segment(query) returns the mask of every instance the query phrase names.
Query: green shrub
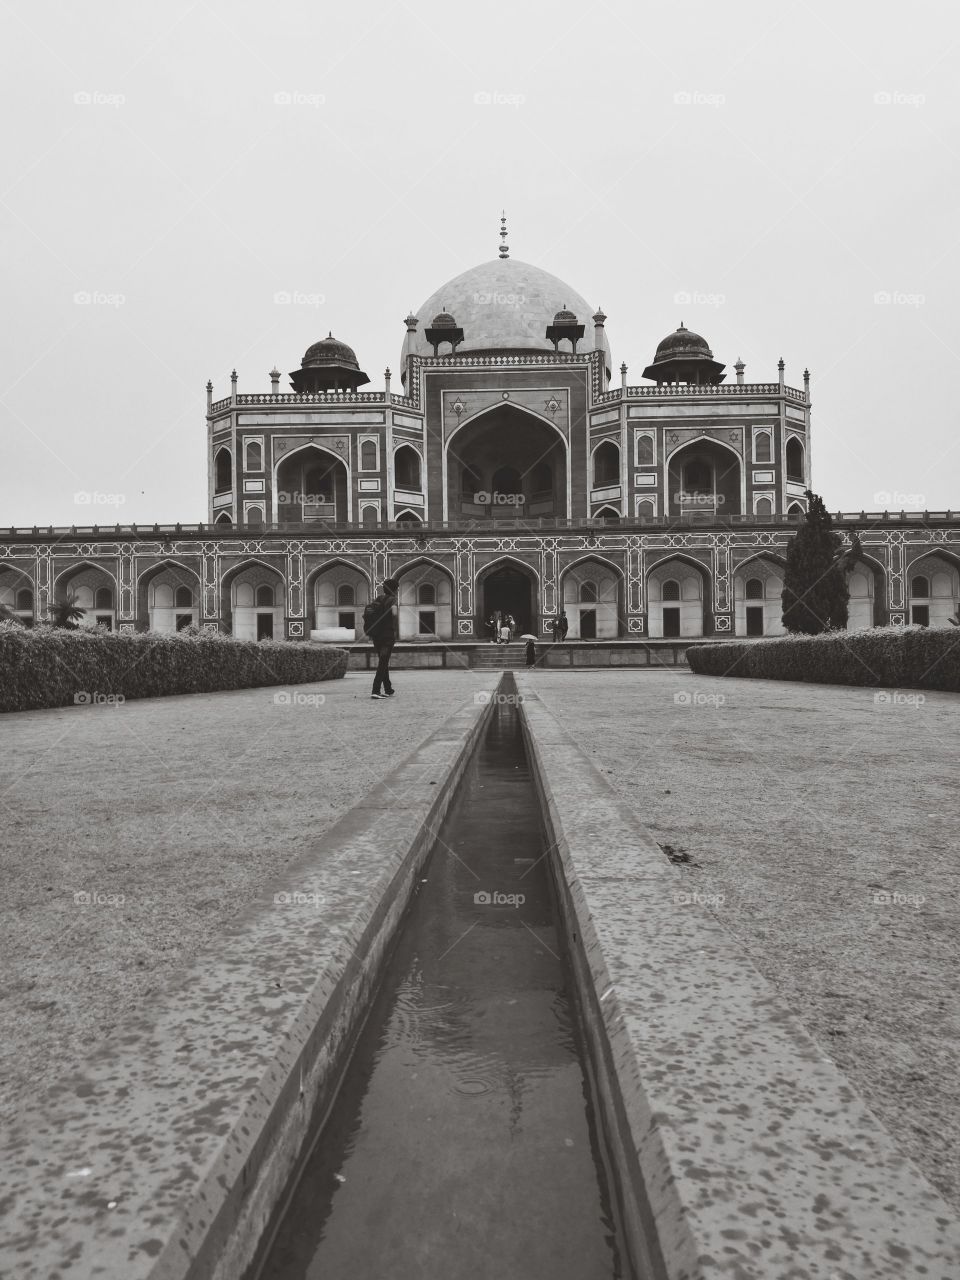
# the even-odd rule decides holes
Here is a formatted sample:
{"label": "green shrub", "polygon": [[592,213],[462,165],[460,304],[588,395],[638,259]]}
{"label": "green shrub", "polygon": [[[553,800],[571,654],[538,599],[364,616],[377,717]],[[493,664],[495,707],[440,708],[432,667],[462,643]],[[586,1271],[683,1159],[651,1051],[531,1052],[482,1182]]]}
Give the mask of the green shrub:
{"label": "green shrub", "polygon": [[120,696],[129,699],[313,682],[343,677],[348,657],[343,649],[288,642],[246,642],[208,633],[190,636],[147,633],[99,633],[48,627],[27,629],[15,624],[0,622],[0,712],[60,706]]}
{"label": "green shrub", "polygon": [[814,636],[794,635],[749,642],[729,642],[691,646],[685,653],[693,672],[701,674],[888,687],[917,687],[960,692],[960,637],[955,630],[912,626],[865,629],[857,632],[836,631]]}

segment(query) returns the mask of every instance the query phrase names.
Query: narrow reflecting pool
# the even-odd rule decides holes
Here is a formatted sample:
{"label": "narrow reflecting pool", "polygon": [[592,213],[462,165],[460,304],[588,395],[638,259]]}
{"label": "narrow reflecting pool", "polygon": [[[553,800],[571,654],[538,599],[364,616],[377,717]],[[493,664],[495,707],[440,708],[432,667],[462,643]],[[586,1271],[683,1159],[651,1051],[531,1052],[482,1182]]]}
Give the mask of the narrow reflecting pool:
{"label": "narrow reflecting pool", "polygon": [[581,1059],[581,1040],[546,852],[545,835],[514,705],[501,701],[444,823],[335,1104],[286,1211],[261,1273],[261,1280],[541,1280],[605,1280],[629,1275],[617,1236],[605,1167]]}

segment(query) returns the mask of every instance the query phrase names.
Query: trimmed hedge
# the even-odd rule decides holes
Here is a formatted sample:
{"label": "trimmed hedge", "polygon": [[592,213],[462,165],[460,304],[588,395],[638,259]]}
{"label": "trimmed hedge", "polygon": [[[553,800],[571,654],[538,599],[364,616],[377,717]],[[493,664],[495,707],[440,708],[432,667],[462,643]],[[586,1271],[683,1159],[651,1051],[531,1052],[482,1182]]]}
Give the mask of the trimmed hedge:
{"label": "trimmed hedge", "polygon": [[867,629],[853,632],[828,632],[817,636],[795,635],[748,642],[728,642],[691,646],[685,653],[693,672],[700,674],[887,687],[914,687],[960,692],[960,629],[910,626]]}
{"label": "trimmed hedge", "polygon": [[106,633],[43,627],[29,630],[14,623],[0,624],[0,711],[26,710],[121,698],[130,699],[320,681],[344,677],[348,655],[343,649],[288,642],[246,642],[212,634],[187,636],[146,633]]}

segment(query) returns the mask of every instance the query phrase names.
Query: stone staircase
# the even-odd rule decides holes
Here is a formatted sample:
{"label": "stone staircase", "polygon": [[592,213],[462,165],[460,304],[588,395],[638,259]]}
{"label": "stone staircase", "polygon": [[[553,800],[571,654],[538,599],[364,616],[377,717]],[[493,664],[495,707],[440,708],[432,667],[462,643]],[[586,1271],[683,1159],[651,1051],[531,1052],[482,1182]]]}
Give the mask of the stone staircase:
{"label": "stone staircase", "polygon": [[517,669],[525,666],[526,654],[526,642],[517,641],[507,644],[487,644],[473,650],[471,654],[471,667],[477,669],[491,669],[502,670]]}

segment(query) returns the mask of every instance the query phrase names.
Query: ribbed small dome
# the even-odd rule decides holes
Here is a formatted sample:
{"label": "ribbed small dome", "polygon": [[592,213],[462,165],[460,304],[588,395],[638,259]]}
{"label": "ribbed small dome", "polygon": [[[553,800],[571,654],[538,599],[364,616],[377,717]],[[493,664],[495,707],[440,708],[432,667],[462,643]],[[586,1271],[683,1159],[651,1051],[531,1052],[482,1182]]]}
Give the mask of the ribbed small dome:
{"label": "ribbed small dome", "polygon": [[435,328],[439,327],[446,328],[456,328],[456,323],[455,318],[446,311],[442,311],[433,318],[431,327]]}
{"label": "ribbed small dome", "polygon": [[709,359],[713,359],[713,354],[706,340],[701,336],[687,329],[681,324],[678,329],[663,339],[657,347],[655,361],[686,356],[704,356]]}
{"label": "ribbed small dome", "polygon": [[308,348],[301,362],[303,368],[337,364],[347,366],[354,369],[359,369],[359,364],[355,353],[349,345],[332,337],[332,331],[328,337],[313,344]]}
{"label": "ribbed small dome", "polygon": [[554,317],[553,324],[574,324],[578,322],[575,313],[565,308],[557,312]]}

